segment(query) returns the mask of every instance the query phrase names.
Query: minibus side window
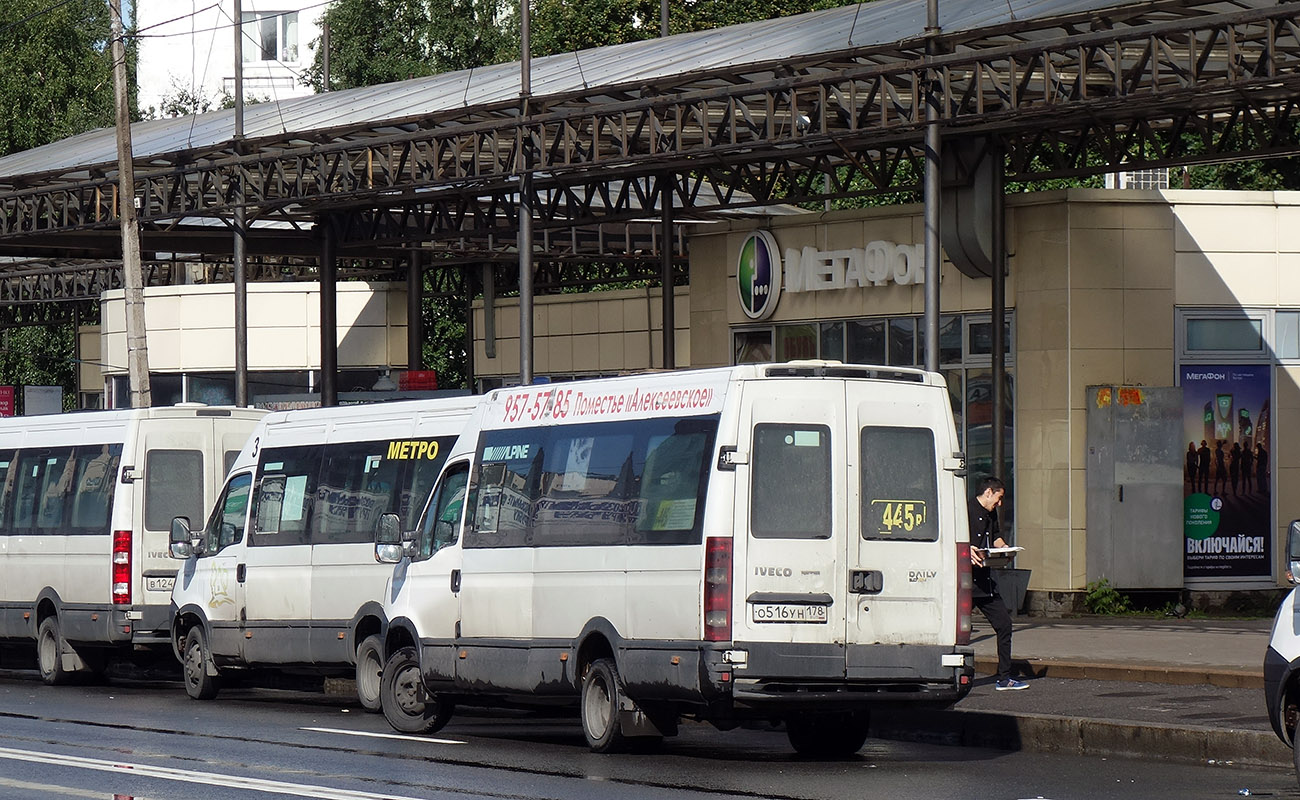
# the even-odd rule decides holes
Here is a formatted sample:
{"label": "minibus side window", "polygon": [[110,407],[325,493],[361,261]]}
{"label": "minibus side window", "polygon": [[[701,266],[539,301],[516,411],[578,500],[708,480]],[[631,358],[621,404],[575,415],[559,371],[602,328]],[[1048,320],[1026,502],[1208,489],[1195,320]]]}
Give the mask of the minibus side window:
{"label": "minibus side window", "polygon": [[456,437],[437,437],[428,441],[437,445],[432,457],[418,458],[407,461],[407,470],[400,485],[400,494],[396,510],[402,521],[403,530],[414,529],[433,489],[448,453],[456,441]]}
{"label": "minibus side window", "polygon": [[763,423],[755,426],[753,440],[750,529],[755,538],[825,539],[831,537],[832,479],[829,427],[822,425],[804,425]]}
{"label": "minibus side window", "polygon": [[321,462],[321,446],[264,450],[254,516],[254,524],[250,544],[255,546],[308,544],[312,515],[316,504],[317,480]]}
{"label": "minibus side window", "polygon": [[211,555],[226,547],[242,541],[244,533],[247,507],[252,481],[252,473],[242,473],[231,478],[226,488],[217,502],[204,532],[205,546],[205,555]]}
{"label": "minibus side window", "polygon": [[699,541],[700,519],[703,510],[716,427],[716,418],[675,420],[671,433],[656,432],[646,440],[644,468],[640,476],[638,512],[632,541],[648,543],[686,543]]}
{"label": "minibus side window", "polygon": [[312,524],[312,543],[320,544],[373,542],[379,515],[397,510],[394,506],[403,462],[391,457],[389,442],[374,441],[331,445],[326,448]]}
{"label": "minibus side window", "polygon": [[936,541],[938,537],[937,487],[934,433],[929,428],[869,427],[862,428],[859,461],[861,468],[861,529],[864,540]]}
{"label": "minibus side window", "polygon": [[447,471],[430,505],[421,527],[417,559],[424,559],[457,541],[464,508],[470,467],[467,462],[454,465]]}
{"label": "minibus side window", "polygon": [[17,471],[14,467],[15,450],[0,450],[0,535],[7,533],[10,527],[8,523],[12,516],[11,508],[13,495],[13,486]]}
{"label": "minibus side window", "polygon": [[20,453],[17,462],[16,491],[13,528],[28,533],[55,534],[64,532],[64,517],[68,499],[72,493],[75,464],[70,447],[46,448]]}
{"label": "minibus side window", "polygon": [[476,470],[473,482],[477,499],[473,522],[474,540],[467,540],[466,546],[489,547],[516,547],[530,544],[534,498],[537,490],[537,476],[544,458],[545,449],[540,441],[523,439],[519,431],[493,432],[499,438],[502,433],[508,434],[510,444],[485,444],[487,437],[480,441],[482,460]]}
{"label": "minibus side window", "polygon": [[573,545],[590,546],[623,544],[628,524],[635,516],[635,444],[632,426],[624,422],[608,426],[577,426],[567,429],[555,429],[545,450],[547,457],[541,469],[538,498],[534,505],[532,545]]}
{"label": "minibus side window", "polygon": [[[79,531],[92,532],[102,532],[108,529],[122,446],[120,443],[76,447],[75,452],[75,492],[72,499],[71,527]],[[161,526],[166,529],[170,524],[170,518]]]}
{"label": "minibus side window", "polygon": [[203,488],[206,483],[204,473],[204,454],[200,450],[154,449],[146,452],[144,480],[144,506],[145,528],[149,530],[168,530],[172,517],[181,516],[196,520],[202,518],[204,501]]}

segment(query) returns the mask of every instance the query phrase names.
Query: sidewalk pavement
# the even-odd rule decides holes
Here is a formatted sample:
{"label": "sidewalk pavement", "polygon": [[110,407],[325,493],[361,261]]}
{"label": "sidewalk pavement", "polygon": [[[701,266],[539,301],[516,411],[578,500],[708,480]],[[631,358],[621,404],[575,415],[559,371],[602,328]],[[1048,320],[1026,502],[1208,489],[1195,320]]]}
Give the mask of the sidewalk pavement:
{"label": "sidewalk pavement", "polygon": [[974,632],[977,678],[971,694],[950,710],[918,714],[914,711],[880,713],[873,717],[873,733],[880,737],[1042,752],[1169,759],[1184,762],[1292,767],[1292,753],[1271,731],[1264,702],[1262,667],[1271,620],[1213,620],[1102,618],[1052,619],[1015,617],[1013,657],[1018,674],[1030,684],[1026,691],[994,692],[992,675],[996,670],[995,641],[991,630],[978,615]]}

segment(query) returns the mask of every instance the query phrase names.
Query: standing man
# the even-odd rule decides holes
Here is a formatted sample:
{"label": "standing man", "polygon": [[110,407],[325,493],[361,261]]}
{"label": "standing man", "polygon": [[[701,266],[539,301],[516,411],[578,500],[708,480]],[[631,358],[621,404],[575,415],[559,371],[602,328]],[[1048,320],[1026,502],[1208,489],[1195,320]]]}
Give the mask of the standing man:
{"label": "standing man", "polygon": [[1206,440],[1203,439],[1198,450],[1198,464],[1199,492],[1205,493],[1209,493],[1209,483],[1210,469],[1212,454]]}
{"label": "standing man", "polygon": [[999,691],[1027,689],[1028,684],[1011,677],[1012,622],[1008,609],[995,584],[986,558],[989,547],[1003,547],[1008,546],[1000,535],[996,510],[1001,504],[1005,495],[1005,484],[1000,478],[989,476],[977,483],[976,492],[969,502],[968,516],[969,520],[973,586],[972,599],[995,631],[998,660],[998,670],[995,689]]}

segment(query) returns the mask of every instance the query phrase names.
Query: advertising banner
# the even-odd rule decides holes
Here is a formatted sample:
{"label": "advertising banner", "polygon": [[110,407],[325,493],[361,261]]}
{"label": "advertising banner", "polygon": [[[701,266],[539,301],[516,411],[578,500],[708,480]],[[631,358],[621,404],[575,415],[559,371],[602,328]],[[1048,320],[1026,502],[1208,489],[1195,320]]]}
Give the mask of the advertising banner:
{"label": "advertising banner", "polygon": [[1270,426],[1271,368],[1266,365],[1182,366],[1181,382],[1184,393],[1184,439],[1186,443],[1184,475],[1184,578],[1238,579],[1243,578],[1272,578],[1272,562]]}
{"label": "advertising banner", "polygon": [[0,386],[0,417],[10,417],[15,415],[15,387],[11,385]]}

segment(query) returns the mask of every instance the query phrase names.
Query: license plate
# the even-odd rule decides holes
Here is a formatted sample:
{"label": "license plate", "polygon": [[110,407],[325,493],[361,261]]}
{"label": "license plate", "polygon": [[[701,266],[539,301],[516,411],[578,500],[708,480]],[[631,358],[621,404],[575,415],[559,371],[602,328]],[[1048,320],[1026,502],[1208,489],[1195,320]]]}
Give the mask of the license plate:
{"label": "license plate", "polygon": [[146,577],[145,582],[146,590],[151,591],[164,591],[171,592],[174,586],[175,577]]}
{"label": "license plate", "polygon": [[827,613],[827,606],[823,605],[768,603],[753,603],[751,607],[752,619],[754,623],[826,623],[828,618]]}

